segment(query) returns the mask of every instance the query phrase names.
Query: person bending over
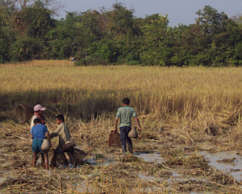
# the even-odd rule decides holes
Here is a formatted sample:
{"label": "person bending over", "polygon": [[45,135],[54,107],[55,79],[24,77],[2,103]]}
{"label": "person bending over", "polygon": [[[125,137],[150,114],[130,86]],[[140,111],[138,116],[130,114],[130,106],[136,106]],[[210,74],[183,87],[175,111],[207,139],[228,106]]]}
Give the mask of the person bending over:
{"label": "person bending over", "polygon": [[128,145],[128,149],[130,153],[133,153],[133,147],[131,139],[128,135],[131,129],[132,125],[132,118],[135,118],[136,121],[138,126],[138,129],[141,130],[141,127],[140,122],[134,109],[135,108],[133,108],[129,106],[130,102],[129,98],[124,98],[122,101],[123,105],[118,110],[116,116],[115,129],[116,133],[118,129],[118,123],[119,125],[120,131],[120,135],[122,147],[122,152],[125,153],[127,152],[126,146],[126,142]]}
{"label": "person bending over", "polygon": [[69,131],[64,122],[64,116],[62,115],[57,115],[56,117],[57,129],[52,133],[50,134],[51,138],[59,136],[59,142],[58,146],[54,151],[54,155],[51,161],[51,166],[56,166],[56,160],[57,154],[62,153],[64,153],[65,156],[66,157],[64,158],[68,160],[64,163],[68,163],[69,167],[73,167],[74,163],[73,158],[74,146],[75,146],[73,142],[71,140],[71,136]]}

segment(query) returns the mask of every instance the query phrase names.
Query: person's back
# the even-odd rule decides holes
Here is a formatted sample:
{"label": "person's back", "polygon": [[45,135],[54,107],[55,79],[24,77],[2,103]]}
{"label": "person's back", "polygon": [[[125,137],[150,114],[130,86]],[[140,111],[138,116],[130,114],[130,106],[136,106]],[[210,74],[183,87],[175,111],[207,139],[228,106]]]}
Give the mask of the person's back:
{"label": "person's back", "polygon": [[124,154],[127,150],[126,149],[126,141],[128,144],[128,148],[131,153],[133,153],[133,148],[131,139],[128,136],[129,133],[131,129],[132,122],[132,118],[135,118],[138,125],[139,129],[141,129],[140,123],[135,111],[134,108],[133,108],[129,106],[130,102],[129,98],[124,98],[122,102],[123,102],[123,106],[119,108],[116,115],[115,130],[117,133],[118,124],[119,122],[120,134],[120,138],[122,146],[122,150]]}
{"label": "person's back", "polygon": [[136,117],[136,113],[134,109],[135,108],[133,108],[129,106],[124,106],[119,108],[117,113],[117,117],[120,118],[120,123],[119,127],[131,127],[132,123],[132,118],[135,117]]}
{"label": "person's back", "polygon": [[45,160],[45,166],[47,170],[48,168],[48,153],[43,153],[41,149],[41,146],[43,142],[44,138],[48,137],[49,139],[49,135],[47,127],[45,125],[41,124],[41,120],[38,118],[37,117],[34,121],[34,125],[31,130],[32,138],[33,139],[32,144],[33,157],[32,162],[33,166],[36,166],[37,154],[40,153],[43,155],[43,159]]}
{"label": "person's back", "polygon": [[36,125],[32,127],[31,132],[33,140],[34,139],[39,139],[43,140],[45,137],[45,135],[48,130],[46,126],[40,123],[36,124]]}

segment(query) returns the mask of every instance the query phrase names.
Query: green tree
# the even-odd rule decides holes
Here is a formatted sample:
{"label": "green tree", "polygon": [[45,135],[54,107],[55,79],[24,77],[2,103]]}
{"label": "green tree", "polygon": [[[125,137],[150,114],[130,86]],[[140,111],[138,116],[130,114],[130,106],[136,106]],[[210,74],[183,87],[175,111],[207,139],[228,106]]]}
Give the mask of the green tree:
{"label": "green tree", "polygon": [[242,42],[239,42],[236,46],[234,52],[234,56],[235,64],[238,65],[242,65]]}
{"label": "green tree", "polygon": [[17,61],[22,61],[34,59],[38,59],[40,58],[43,47],[43,46],[40,40],[32,38],[26,37],[19,39],[12,45],[10,49],[11,59]]}
{"label": "green tree", "polygon": [[141,27],[143,35],[143,42],[141,54],[140,59],[141,57],[141,62],[147,65],[160,65],[164,66],[166,65],[170,65],[171,50],[169,48],[170,38],[169,33],[170,35],[168,24],[169,22],[167,16],[163,16],[156,14],[146,17]]}
{"label": "green tree", "polygon": [[23,9],[16,13],[15,20],[15,29],[16,29],[18,33],[29,36],[30,37],[37,38],[41,38],[43,39],[48,31],[55,26],[54,20],[51,18],[51,14],[49,10],[44,8],[38,7],[28,7]]}
{"label": "green tree", "polygon": [[205,34],[212,35],[222,32],[226,30],[226,26],[230,19],[228,17],[224,12],[219,13],[218,11],[210,6],[205,6],[203,10],[199,10],[197,13],[198,17],[196,21],[198,25],[200,25],[202,28]]}

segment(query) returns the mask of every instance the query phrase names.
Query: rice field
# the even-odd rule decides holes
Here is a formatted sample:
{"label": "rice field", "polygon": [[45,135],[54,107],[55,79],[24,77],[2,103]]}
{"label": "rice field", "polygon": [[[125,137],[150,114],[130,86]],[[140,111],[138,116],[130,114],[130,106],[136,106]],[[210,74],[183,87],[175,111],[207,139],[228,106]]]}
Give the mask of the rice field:
{"label": "rice field", "polygon": [[[164,193],[189,193],[193,192],[212,193],[242,193],[241,177],[242,167],[241,163],[242,149],[242,124],[241,120],[242,106],[242,68],[215,68],[193,67],[180,68],[172,67],[114,66],[101,66],[79,67],[68,61],[33,61],[19,64],[8,64],[0,65],[0,140],[1,144],[0,153],[0,193]],[[49,131],[55,129],[54,116],[58,113],[64,113],[67,119],[67,123],[78,146],[88,154],[83,165],[74,169],[52,169],[48,171],[31,168],[31,147],[28,123],[19,122],[19,118],[26,114],[24,119],[28,120],[28,113],[18,113],[16,109],[20,104],[30,108],[36,103],[40,103],[48,108],[46,114]],[[134,155],[123,156],[118,148],[110,148],[107,144],[109,133],[114,127],[115,112],[120,105],[123,97],[130,97],[132,106],[136,109],[139,115],[143,129],[138,140],[134,140]],[[218,169],[209,155],[215,153],[220,153],[218,161],[226,166]],[[229,165],[239,166],[235,168],[225,171]]]}

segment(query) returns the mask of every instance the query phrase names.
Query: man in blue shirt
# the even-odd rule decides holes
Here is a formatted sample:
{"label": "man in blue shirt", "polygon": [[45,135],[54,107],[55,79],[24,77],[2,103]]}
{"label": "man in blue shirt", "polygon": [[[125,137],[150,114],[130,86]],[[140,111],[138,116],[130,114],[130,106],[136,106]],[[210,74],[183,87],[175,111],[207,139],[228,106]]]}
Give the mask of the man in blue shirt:
{"label": "man in blue shirt", "polygon": [[50,168],[49,167],[48,157],[48,153],[43,153],[41,149],[41,147],[42,143],[45,138],[49,138],[49,133],[47,127],[45,125],[41,124],[41,120],[38,118],[37,117],[34,121],[34,125],[31,130],[32,138],[33,139],[32,144],[32,151],[33,153],[32,164],[35,168],[36,167],[37,155],[39,153],[44,154],[45,166],[46,169]]}
{"label": "man in blue shirt", "polygon": [[120,130],[120,135],[122,147],[123,154],[127,152],[126,147],[126,141],[128,144],[128,149],[130,153],[133,153],[133,148],[131,139],[128,136],[132,126],[132,118],[136,118],[135,119],[138,125],[138,129],[141,130],[141,126],[138,118],[134,109],[135,108],[133,108],[129,106],[130,102],[129,98],[125,98],[121,101],[123,102],[123,106],[118,109],[116,116],[115,131],[117,132],[119,120],[120,122],[119,126]]}

